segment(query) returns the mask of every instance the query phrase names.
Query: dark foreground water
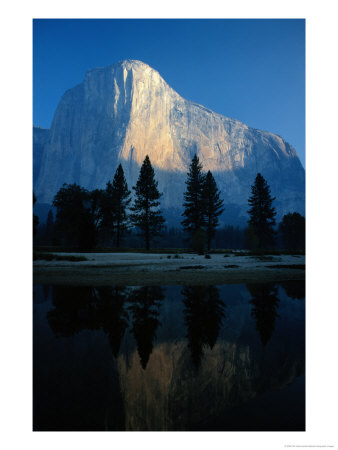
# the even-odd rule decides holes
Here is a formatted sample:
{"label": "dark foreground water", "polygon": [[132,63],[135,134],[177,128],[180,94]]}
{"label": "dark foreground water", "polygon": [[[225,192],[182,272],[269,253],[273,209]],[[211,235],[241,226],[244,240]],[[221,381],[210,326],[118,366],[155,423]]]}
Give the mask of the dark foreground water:
{"label": "dark foreground water", "polygon": [[157,287],[92,287],[34,286],[33,331],[33,430],[71,430],[76,431],[110,430],[255,431],[305,431],[305,325],[304,282],[282,283],[186,287],[179,286]]}

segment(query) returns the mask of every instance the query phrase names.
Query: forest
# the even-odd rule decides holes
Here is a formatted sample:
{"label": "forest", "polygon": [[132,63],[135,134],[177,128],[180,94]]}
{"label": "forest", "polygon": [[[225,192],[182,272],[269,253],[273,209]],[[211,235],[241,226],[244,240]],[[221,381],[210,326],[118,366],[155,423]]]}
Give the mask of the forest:
{"label": "forest", "polygon": [[[89,191],[76,184],[64,184],[55,195],[52,209],[50,209],[45,223],[39,223],[39,218],[33,213],[33,244],[35,248],[47,248],[83,251],[125,251],[133,249],[188,249],[202,254],[220,249],[234,249],[263,250],[280,249],[294,251],[305,251],[305,218],[296,212],[291,212],[283,216],[280,222],[276,224],[276,211],[273,205],[275,198],[271,196],[270,188],[263,176],[258,173],[251,187],[251,194],[248,200],[248,222],[246,227],[242,227],[219,223],[219,217],[225,210],[222,195],[211,172],[204,173],[199,158],[195,155],[192,159],[186,181],[181,222],[181,227],[167,225],[160,206],[161,194],[158,189],[155,172],[147,155],[142,165],[136,185],[132,187],[134,197],[128,187],[121,163],[117,168],[113,180],[107,182],[105,189],[96,189]],[[33,193],[33,208],[37,199]]]}

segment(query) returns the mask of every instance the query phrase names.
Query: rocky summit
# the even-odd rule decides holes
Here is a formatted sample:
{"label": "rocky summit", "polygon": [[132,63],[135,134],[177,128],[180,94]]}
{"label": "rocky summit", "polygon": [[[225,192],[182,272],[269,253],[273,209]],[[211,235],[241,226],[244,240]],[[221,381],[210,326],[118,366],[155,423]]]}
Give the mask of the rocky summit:
{"label": "rocky summit", "polygon": [[130,188],[136,184],[141,164],[148,153],[159,183],[159,188],[163,194],[161,205],[164,210],[181,211],[187,171],[194,153],[198,155],[205,171],[211,170],[222,193],[226,209],[222,221],[226,223],[235,223],[241,220],[246,220],[247,202],[251,187],[258,171],[265,177],[271,188],[279,218],[287,212],[305,213],[305,172],[294,148],[279,136],[268,132],[251,128],[239,121],[222,116],[200,105],[184,99],[167,84],[157,71],[141,61],[133,60],[124,60],[108,67],[89,70],[81,84],[67,91],[60,100],[50,130],[44,130],[34,127],[33,139],[34,153],[34,191],[39,203],[51,203],[54,196],[63,183],[77,183],[88,189],[103,188],[108,180],[112,180],[118,164],[122,164]]}

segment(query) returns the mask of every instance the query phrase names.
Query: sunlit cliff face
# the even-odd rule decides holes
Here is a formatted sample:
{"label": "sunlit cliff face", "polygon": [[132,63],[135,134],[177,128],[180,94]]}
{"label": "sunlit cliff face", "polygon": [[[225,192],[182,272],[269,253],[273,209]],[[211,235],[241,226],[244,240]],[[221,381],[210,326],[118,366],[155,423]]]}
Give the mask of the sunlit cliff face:
{"label": "sunlit cliff face", "polygon": [[[120,158],[127,161],[132,159],[140,165],[148,153],[154,166],[167,170],[174,170],[186,172],[191,160],[191,153],[197,152],[204,165],[205,170],[210,170],[214,172],[244,167],[246,158],[252,153],[253,143],[253,130],[240,122],[217,114],[201,106],[186,100],[179,96],[163,79],[158,72],[142,62],[136,61],[124,61],[117,69],[113,68],[114,84],[114,113],[118,115],[118,108],[127,104],[130,108],[130,118],[123,147],[120,153]],[[270,133],[262,133],[258,138],[264,143],[271,146],[271,150],[277,158],[285,158],[296,157],[296,152],[279,137]]]}
{"label": "sunlit cliff face", "polygon": [[253,129],[238,121],[219,115],[204,107],[184,99],[165,82],[158,72],[142,62],[133,60],[125,60],[108,67],[90,70],[81,84],[65,93],[59,104],[50,131],[42,144],[36,136],[35,148],[39,150],[39,166],[35,171],[37,175],[34,181],[35,191],[39,202],[49,202],[63,183],[77,183],[89,189],[104,187],[107,181],[112,179],[118,165],[121,161],[129,186],[135,185],[139,169],[147,153],[156,172],[160,190],[164,193],[161,204],[165,207],[180,207],[182,203],[185,177],[194,154],[198,155],[205,171],[212,170],[226,203],[246,205],[249,191],[257,172],[261,172],[287,212],[296,210],[302,213],[304,209],[304,170],[294,149],[280,137],[271,133]]}

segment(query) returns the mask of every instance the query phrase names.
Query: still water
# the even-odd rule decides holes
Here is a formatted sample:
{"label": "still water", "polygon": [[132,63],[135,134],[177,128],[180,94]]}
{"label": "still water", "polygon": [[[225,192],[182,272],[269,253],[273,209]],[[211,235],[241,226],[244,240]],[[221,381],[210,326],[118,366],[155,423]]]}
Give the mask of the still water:
{"label": "still water", "polygon": [[112,286],[108,287],[34,286],[33,323],[33,430],[55,430],[92,431],[97,430],[162,431],[305,431],[305,282],[286,282],[244,285],[136,287]]}

